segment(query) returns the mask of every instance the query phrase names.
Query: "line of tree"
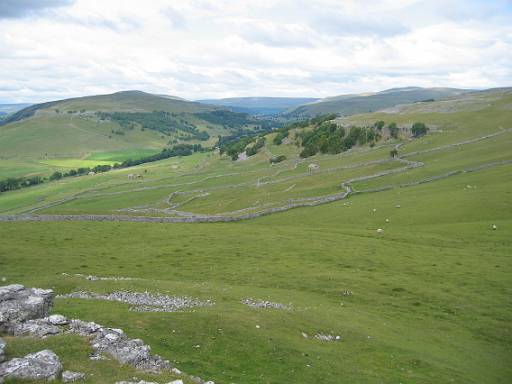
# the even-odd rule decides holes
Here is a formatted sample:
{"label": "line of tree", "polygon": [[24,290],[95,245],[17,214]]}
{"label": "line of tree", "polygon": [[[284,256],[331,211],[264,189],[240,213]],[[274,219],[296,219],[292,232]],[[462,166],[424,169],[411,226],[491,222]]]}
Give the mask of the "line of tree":
{"label": "line of tree", "polygon": [[31,186],[40,184],[44,182],[43,178],[37,176],[28,178],[20,177],[19,178],[11,177],[0,181],[0,192],[15,190]]}

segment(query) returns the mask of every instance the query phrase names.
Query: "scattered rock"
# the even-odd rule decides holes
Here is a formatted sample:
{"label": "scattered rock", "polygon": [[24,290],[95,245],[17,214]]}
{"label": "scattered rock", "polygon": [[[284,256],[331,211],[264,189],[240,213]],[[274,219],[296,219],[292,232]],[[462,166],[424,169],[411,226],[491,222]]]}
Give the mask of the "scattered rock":
{"label": "scattered rock", "polygon": [[151,354],[149,346],[144,344],[142,340],[138,339],[129,339],[122,330],[109,328],[100,328],[94,333],[94,337],[91,341],[92,349],[99,354],[108,354],[122,364],[127,364],[138,369],[148,372],[158,373],[164,370],[170,370],[172,367],[168,360],[163,360],[160,356]]}
{"label": "scattered rock", "polygon": [[29,320],[42,318],[48,315],[48,312],[52,306],[53,294],[53,290],[47,290],[34,288],[28,289],[18,283],[0,287],[0,332],[10,333],[13,325]]}
{"label": "scattered rock", "polygon": [[85,374],[80,372],[64,371],[62,374],[62,380],[64,383],[68,383],[73,382],[80,381],[85,379]]}
{"label": "scattered rock", "polygon": [[339,341],[341,340],[341,336],[337,335],[325,334],[319,333],[314,336],[317,340],[330,342],[335,341]]}
{"label": "scattered rock", "polygon": [[142,380],[138,381],[119,381],[114,384],[159,384],[155,382],[150,382]]}
{"label": "scattered rock", "polygon": [[176,380],[175,380],[168,383],[166,384],[183,384],[183,381],[180,379]]}
{"label": "scattered rock", "polygon": [[254,300],[251,298],[247,298],[242,300],[241,299],[241,303],[250,307],[255,308],[263,308],[284,309],[290,309],[290,307],[280,303],[278,303],[267,301],[262,301]]}
{"label": "scattered rock", "polygon": [[0,363],[4,361],[5,359],[5,349],[6,345],[5,341],[1,338],[0,339]]}
{"label": "scattered rock", "polygon": [[[120,281],[137,280],[141,280],[136,278],[117,276],[119,277],[113,276],[105,277],[101,276],[87,275],[81,274],[77,273],[79,274],[74,274],[74,276],[80,277],[90,281]],[[70,276],[69,275],[68,273],[62,273],[62,275],[66,276]]]}
{"label": "scattered rock", "polygon": [[[105,355],[109,355],[121,364],[125,364],[146,372],[159,373],[164,370],[171,371],[177,374],[182,374],[179,370],[172,367],[169,361],[163,359],[159,356],[151,354],[150,347],[141,340],[128,338],[121,329],[108,328],[93,322],[87,322],[77,319],[69,320],[61,315],[54,315],[48,316],[48,310],[52,307],[53,297],[53,291],[33,288],[27,290],[23,285],[13,285],[0,287],[0,332],[6,332],[15,336],[20,335],[27,335],[41,338],[66,332],[90,338],[90,342],[94,352],[90,357],[94,360],[103,359]],[[40,352],[11,360],[0,364],[0,382],[3,378],[38,379],[52,380],[60,377],[63,368],[58,358],[52,351],[45,350]],[[127,302],[139,305],[143,303],[150,306],[159,306],[164,310],[169,311],[186,306],[204,305],[205,303],[192,299],[142,293],[119,292],[110,295],[104,295],[110,300]],[[64,382],[71,382],[85,378],[84,374],[66,371],[63,378]],[[6,344],[0,338],[0,363],[5,359],[4,349]],[[104,296],[93,294],[95,298]]]}
{"label": "scattered rock", "polygon": [[163,295],[146,292],[136,292],[120,291],[107,294],[101,294],[90,292],[81,291],[57,296],[59,298],[69,298],[90,299],[112,301],[127,303],[135,306],[129,309],[132,311],[147,312],[175,312],[187,308],[211,305],[213,304],[210,300],[204,301],[186,297],[180,297]]}
{"label": "scattered rock", "polygon": [[30,354],[29,354],[22,358],[14,358],[4,363],[0,364],[0,378],[13,379],[40,380],[54,380],[60,377],[62,370],[62,365],[57,355],[53,352],[49,350],[45,350]]}
{"label": "scattered rock", "polygon": [[377,233],[382,233],[385,231],[381,228],[378,228],[377,231]]}

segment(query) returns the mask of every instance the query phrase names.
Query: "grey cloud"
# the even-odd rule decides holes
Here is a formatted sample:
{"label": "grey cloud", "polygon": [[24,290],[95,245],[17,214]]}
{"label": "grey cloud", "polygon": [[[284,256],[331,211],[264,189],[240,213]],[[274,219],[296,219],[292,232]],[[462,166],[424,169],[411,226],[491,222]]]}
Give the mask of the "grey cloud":
{"label": "grey cloud", "polygon": [[0,3],[0,19],[5,18],[16,18],[33,15],[39,12],[50,8],[54,8],[68,5],[72,4],[75,0],[2,0]]}

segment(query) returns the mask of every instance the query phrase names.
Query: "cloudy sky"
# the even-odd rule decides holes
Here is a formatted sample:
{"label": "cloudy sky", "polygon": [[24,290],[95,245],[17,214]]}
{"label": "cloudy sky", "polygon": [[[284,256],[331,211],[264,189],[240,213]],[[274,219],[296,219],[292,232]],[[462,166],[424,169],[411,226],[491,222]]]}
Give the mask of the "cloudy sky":
{"label": "cloudy sky", "polygon": [[175,0],[0,0],[0,103],[31,102],[133,89],[176,95],[192,99],[243,96],[323,96],[379,90],[401,86],[446,86],[482,88],[512,85],[512,0],[432,0],[426,1],[404,0],[257,0]]}

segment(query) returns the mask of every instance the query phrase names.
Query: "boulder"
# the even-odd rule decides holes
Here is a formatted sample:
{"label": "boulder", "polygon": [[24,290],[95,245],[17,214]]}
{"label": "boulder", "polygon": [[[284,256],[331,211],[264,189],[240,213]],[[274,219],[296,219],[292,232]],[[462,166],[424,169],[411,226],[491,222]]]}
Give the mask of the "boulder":
{"label": "boulder", "polygon": [[96,323],[92,322],[87,322],[77,319],[72,319],[70,323],[70,327],[69,332],[72,333],[77,334],[81,336],[89,336],[95,333],[100,330],[102,326]]}
{"label": "boulder", "polygon": [[69,322],[65,316],[59,314],[55,314],[50,316],[47,318],[48,323],[55,325],[67,325]]}
{"label": "boulder", "polygon": [[53,352],[49,350],[45,350],[30,354],[29,354],[22,358],[14,358],[4,363],[0,364],[0,378],[10,379],[35,380],[44,380],[48,381],[57,379],[60,377],[62,370],[62,365],[57,355]]}
{"label": "boulder", "polygon": [[66,371],[65,370],[62,374],[62,381],[65,383],[69,383],[84,380],[85,378],[85,374],[80,372]]}
{"label": "boulder", "polygon": [[34,288],[26,288],[22,285],[18,284],[14,284],[0,287],[0,332],[11,333],[11,328],[15,325],[29,320],[42,318],[47,316],[53,302],[53,291]]}
{"label": "boulder", "polygon": [[63,332],[62,328],[56,325],[54,325],[46,318],[41,319],[31,320],[20,323],[15,323],[10,326],[10,333],[15,336],[31,336],[40,338],[44,338],[48,336],[55,335],[59,334]]}

